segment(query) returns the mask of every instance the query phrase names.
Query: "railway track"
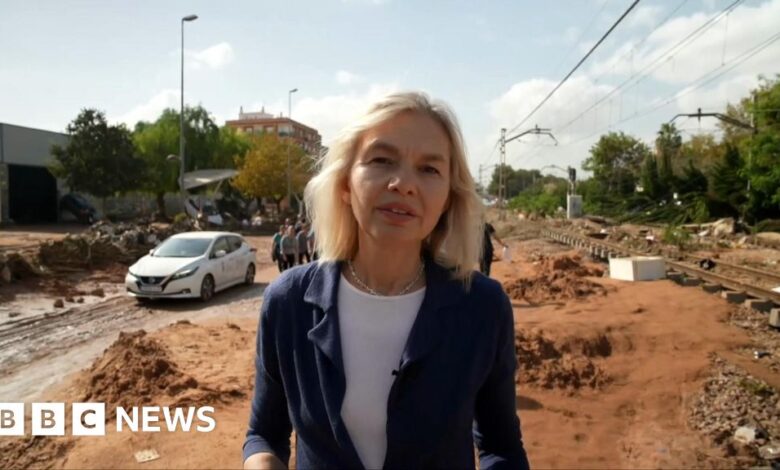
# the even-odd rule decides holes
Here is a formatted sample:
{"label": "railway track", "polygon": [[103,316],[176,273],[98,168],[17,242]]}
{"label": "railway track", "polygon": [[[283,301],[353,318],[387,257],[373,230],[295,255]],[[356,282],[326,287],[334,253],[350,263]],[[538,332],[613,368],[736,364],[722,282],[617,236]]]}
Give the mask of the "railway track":
{"label": "railway track", "polygon": [[[763,270],[717,261],[718,273],[699,268],[694,264],[704,258],[680,253],[670,249],[641,250],[633,249],[609,242],[558,229],[544,227],[539,230],[541,235],[553,240],[589,251],[593,256],[604,259],[620,256],[661,256],[665,258],[667,267],[673,271],[672,277],[677,273],[688,279],[699,280],[709,285],[714,290],[724,290],[743,294],[747,297],[773,303],[770,308],[780,305],[780,293],[772,291],[767,285],[777,285],[780,280],[780,275]],[[750,282],[735,278],[735,275],[751,278]]]}

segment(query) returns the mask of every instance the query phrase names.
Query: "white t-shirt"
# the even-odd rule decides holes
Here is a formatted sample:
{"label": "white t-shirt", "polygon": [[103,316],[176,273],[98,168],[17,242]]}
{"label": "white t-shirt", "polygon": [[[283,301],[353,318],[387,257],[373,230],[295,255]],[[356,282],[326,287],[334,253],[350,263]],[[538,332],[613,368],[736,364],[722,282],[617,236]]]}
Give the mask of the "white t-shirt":
{"label": "white t-shirt", "polygon": [[382,468],[385,458],[387,441],[386,436],[387,407],[390,388],[395,378],[391,372],[397,369],[410,332],[424,297],[425,288],[401,296],[375,296],[361,291],[355,287],[342,274],[338,292],[339,325],[346,380],[346,391],[341,411],[341,416],[363,464],[367,469]]}

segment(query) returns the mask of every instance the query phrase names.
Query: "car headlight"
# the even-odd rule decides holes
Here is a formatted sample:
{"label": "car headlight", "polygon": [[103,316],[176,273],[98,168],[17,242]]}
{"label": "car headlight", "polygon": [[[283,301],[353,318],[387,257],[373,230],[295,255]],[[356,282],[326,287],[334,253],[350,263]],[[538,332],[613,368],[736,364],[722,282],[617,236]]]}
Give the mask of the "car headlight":
{"label": "car headlight", "polygon": [[135,278],[140,278],[137,274],[133,273],[129,268],[128,270],[128,274]]}
{"label": "car headlight", "polygon": [[195,265],[195,267],[180,271],[174,274],[170,279],[175,280],[187,277],[192,275],[197,271],[199,267]]}

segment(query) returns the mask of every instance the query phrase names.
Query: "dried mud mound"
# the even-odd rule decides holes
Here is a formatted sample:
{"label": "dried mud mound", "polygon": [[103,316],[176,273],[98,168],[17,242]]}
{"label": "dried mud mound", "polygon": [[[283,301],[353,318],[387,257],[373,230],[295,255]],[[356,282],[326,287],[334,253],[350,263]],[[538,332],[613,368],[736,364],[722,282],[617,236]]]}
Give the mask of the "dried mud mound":
{"label": "dried mud mound", "polygon": [[198,382],[193,378],[179,371],[177,367],[170,359],[165,347],[158,341],[147,336],[144,329],[129,333],[120,332],[119,337],[88,370],[82,397],[83,401],[105,402],[108,415],[117,406],[127,407],[149,405],[153,397],[164,395],[173,397],[185,390],[198,387]]}
{"label": "dried mud mound", "polygon": [[518,361],[518,372],[516,383],[551,389],[561,389],[573,392],[583,388],[600,389],[610,382],[609,376],[594,360],[609,357],[612,353],[612,346],[607,336],[602,334],[591,338],[571,338],[557,342],[545,335],[543,331],[532,331],[527,333],[518,331],[515,336],[515,350]]}
{"label": "dried mud mound", "polygon": [[118,340],[105,351],[102,357],[95,361],[83,379],[81,401],[105,402],[107,418],[115,416],[116,407],[125,407],[159,405],[177,406],[202,405],[212,402],[244,397],[245,393],[241,390],[234,388],[229,389],[215,388],[200,383],[193,377],[183,372],[171,358],[165,346],[156,339],[148,337],[144,330],[129,333],[120,333]]}
{"label": "dried mud mound", "polygon": [[533,304],[554,301],[582,298],[592,295],[606,295],[606,288],[585,278],[588,277],[601,277],[604,273],[604,269],[595,265],[585,265],[579,256],[559,255],[548,257],[542,257],[537,263],[537,273],[531,277],[518,279],[504,283],[504,289],[513,300],[525,300]]}

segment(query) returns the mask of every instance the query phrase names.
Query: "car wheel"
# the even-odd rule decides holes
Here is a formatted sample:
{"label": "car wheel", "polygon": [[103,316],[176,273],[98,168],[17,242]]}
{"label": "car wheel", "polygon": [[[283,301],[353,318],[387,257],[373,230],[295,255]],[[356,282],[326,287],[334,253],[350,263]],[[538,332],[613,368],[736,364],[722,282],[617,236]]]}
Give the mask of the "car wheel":
{"label": "car wheel", "polygon": [[246,285],[250,285],[254,284],[255,272],[255,268],[254,264],[250,263],[248,266],[245,277],[245,281],[244,282]]}
{"label": "car wheel", "polygon": [[207,302],[213,297],[215,288],[214,283],[213,277],[209,274],[207,274],[202,281],[200,292],[200,298],[203,302]]}

